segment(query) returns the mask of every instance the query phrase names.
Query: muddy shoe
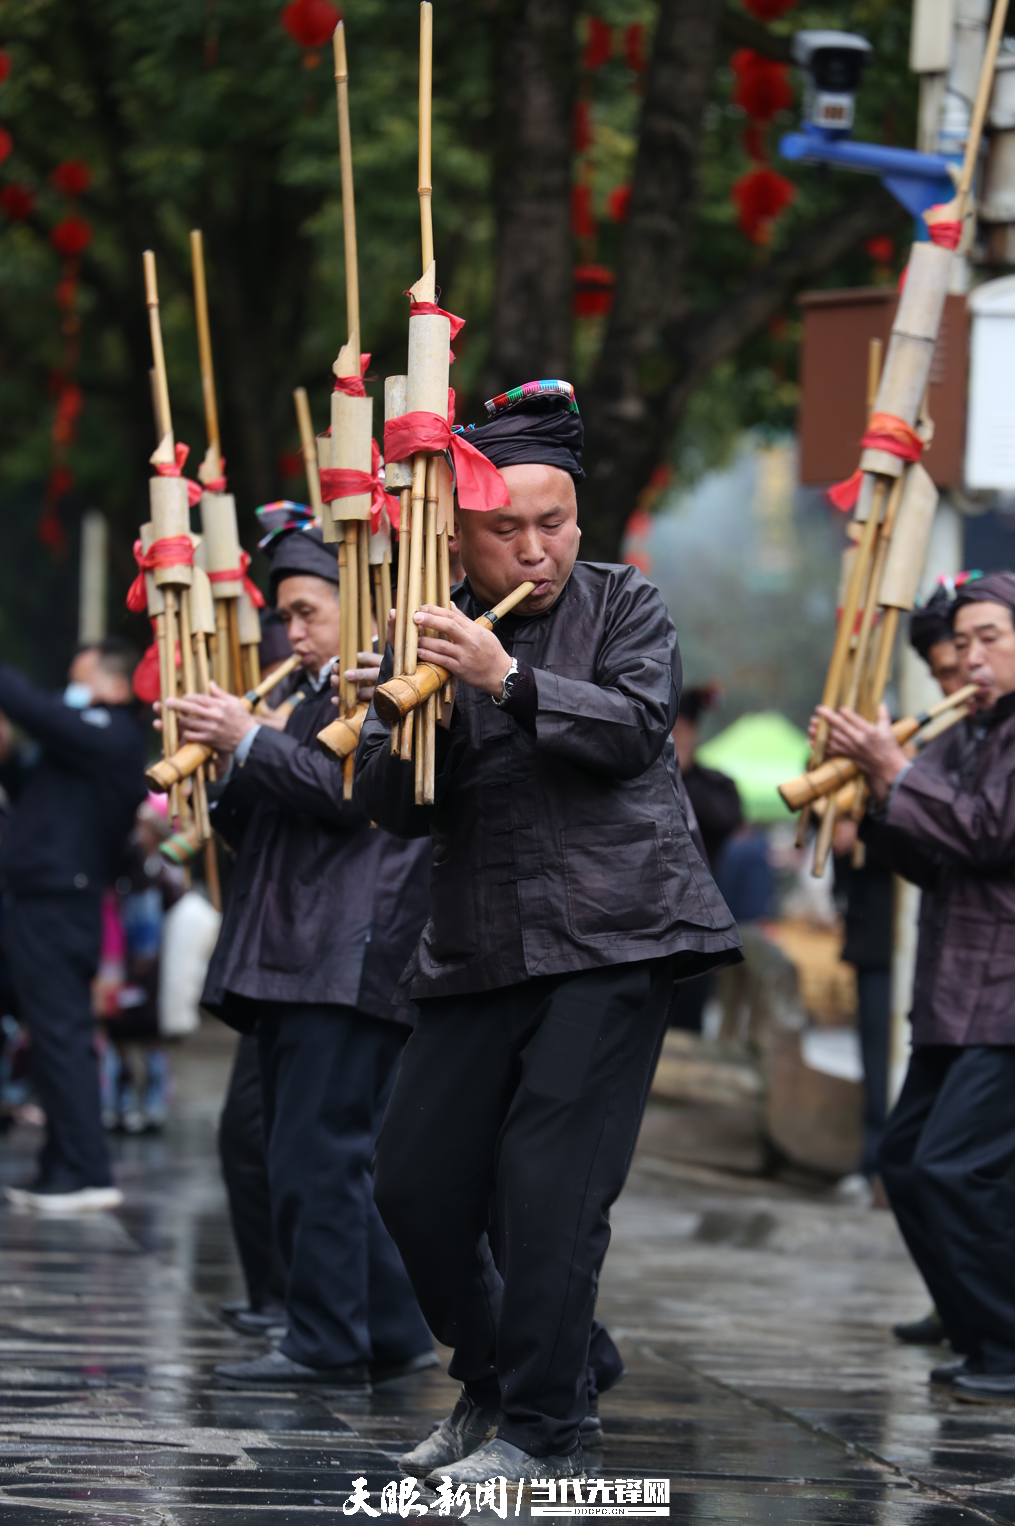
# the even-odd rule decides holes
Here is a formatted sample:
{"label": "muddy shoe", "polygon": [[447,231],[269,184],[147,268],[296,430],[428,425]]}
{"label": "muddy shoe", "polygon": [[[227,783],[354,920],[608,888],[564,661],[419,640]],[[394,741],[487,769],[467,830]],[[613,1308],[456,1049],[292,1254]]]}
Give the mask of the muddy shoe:
{"label": "muddy shoe", "polygon": [[493,1438],[503,1417],[498,1409],[478,1406],[471,1401],[463,1388],[452,1412],[433,1432],[412,1450],[399,1458],[399,1465],[406,1473],[421,1479],[434,1472],[461,1461]]}
{"label": "muddy shoe", "polygon": [[534,1457],[508,1441],[495,1437],[460,1461],[436,1468],[426,1480],[427,1486],[435,1490],[443,1483],[450,1483],[453,1488],[461,1484],[482,1483],[502,1476],[511,1482],[583,1477],[584,1461],[581,1445],[567,1454]]}

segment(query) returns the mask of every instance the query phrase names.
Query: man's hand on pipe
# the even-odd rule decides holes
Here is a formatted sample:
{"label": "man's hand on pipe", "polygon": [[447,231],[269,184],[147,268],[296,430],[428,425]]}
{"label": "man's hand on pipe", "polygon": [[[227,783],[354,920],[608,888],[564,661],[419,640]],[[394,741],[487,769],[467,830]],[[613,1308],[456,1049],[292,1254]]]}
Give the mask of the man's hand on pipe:
{"label": "man's hand on pipe", "polygon": [[185,743],[195,742],[208,746],[221,754],[231,754],[245,735],[259,723],[249,712],[240,699],[221,689],[213,681],[208,695],[192,694],[165,701],[167,705],[179,713],[181,741]]}
{"label": "man's hand on pipe", "polygon": [[[355,682],[357,702],[369,704],[376,686],[383,655],[372,651],[357,652],[358,667],[345,670],[341,677]],[[332,670],[330,681],[333,691],[332,704],[339,706],[341,702],[338,693],[340,682],[340,676],[337,670]]]}
{"label": "man's hand on pipe", "polygon": [[880,803],[884,802],[896,777],[907,766],[908,758],[892,732],[890,716],[886,706],[880,705],[877,723],[871,723],[850,709],[832,710],[819,705],[809,729],[812,740],[820,720],[828,724],[828,739],[825,751],[826,758],[844,756],[853,760],[867,780],[871,795]]}
{"label": "man's hand on pipe", "polygon": [[[420,631],[418,647],[419,660],[437,664],[465,683],[499,698],[511,660],[494,632],[473,622],[454,607],[450,610],[425,604],[414,618]],[[430,627],[437,633],[432,637],[421,634],[426,627]]]}

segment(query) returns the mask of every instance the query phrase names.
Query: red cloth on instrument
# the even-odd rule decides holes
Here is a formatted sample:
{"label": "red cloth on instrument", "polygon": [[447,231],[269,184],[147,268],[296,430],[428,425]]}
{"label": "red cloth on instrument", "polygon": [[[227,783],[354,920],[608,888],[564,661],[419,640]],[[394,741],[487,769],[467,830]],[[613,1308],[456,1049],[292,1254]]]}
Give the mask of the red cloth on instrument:
{"label": "red cloth on instrument", "polygon": [[385,425],[385,455],[388,460],[406,460],[418,452],[437,454],[450,450],[455,473],[459,505],[466,510],[487,511],[510,506],[510,496],[503,478],[491,461],[467,441],[465,435],[454,433],[448,420],[435,413],[416,410],[389,421]]}
{"label": "red cloth on instrument", "polygon": [[366,397],[365,387],[362,378],[365,374],[370,361],[372,352],[360,355],[361,374],[359,378],[353,376],[336,378],[333,390],[355,397]]}
{"label": "red cloth on instrument", "polygon": [[[908,462],[920,461],[924,446],[916,431],[903,420],[895,415],[874,412],[871,416],[866,430],[861,440],[861,448],[873,448],[882,450]],[[858,468],[850,477],[826,490],[826,497],[839,511],[848,512],[855,507],[864,473]]]}
{"label": "red cloth on instrument", "polygon": [[934,206],[926,210],[923,215],[931,242],[941,247],[951,250],[957,249],[961,238],[963,226],[961,220],[949,219],[943,219],[933,222],[929,220],[928,214],[940,210],[941,206]]}
{"label": "red cloth on instrument", "polygon": [[147,553],[143,552],[140,539],[134,542],[133,551],[139,572],[128,591],[126,602],[127,608],[133,613],[143,612],[147,606],[144,574],[158,567],[177,566],[193,566],[193,545],[188,535],[164,538],[154,542]]}
{"label": "red cloth on instrument", "polygon": [[[189,454],[190,447],[180,441],[175,444],[175,463],[153,463],[157,475],[168,477],[182,477],[183,469]],[[187,477],[188,506],[192,507],[199,502],[203,490],[201,484]]]}
{"label": "red cloth on instrument", "polygon": [[247,550],[240,548],[240,564],[238,568],[215,571],[207,574],[209,581],[213,584],[228,581],[241,581],[245,591],[256,608],[264,608],[265,600],[261,591],[246,573],[252,560]]}
{"label": "red cloth on instrument", "polygon": [[157,642],[153,641],[143,654],[132,675],[132,689],[138,700],[147,705],[153,705],[160,699],[160,685],[159,658]]}
{"label": "red cloth on instrument", "polygon": [[387,506],[390,522],[397,528],[399,521],[399,499],[385,492],[384,475],[379,448],[376,439],[371,439],[372,469],[369,473],[354,469],[338,468],[324,468],[319,471],[322,502],[329,503],[340,499],[371,493],[370,526],[371,534],[376,534],[380,527],[382,511]]}
{"label": "red cloth on instrument", "polygon": [[[466,320],[451,313],[441,308],[435,303],[425,303],[410,301],[410,316],[437,315],[448,318],[450,325],[449,339],[453,341],[465,324]],[[454,363],[456,357],[453,352],[449,350],[449,363]]]}

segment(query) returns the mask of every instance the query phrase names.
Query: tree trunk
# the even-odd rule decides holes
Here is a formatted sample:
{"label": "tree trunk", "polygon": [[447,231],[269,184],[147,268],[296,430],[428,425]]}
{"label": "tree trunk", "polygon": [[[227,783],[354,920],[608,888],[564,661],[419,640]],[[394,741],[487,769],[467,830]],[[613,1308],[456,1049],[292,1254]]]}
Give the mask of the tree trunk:
{"label": "tree trunk", "polygon": [[486,398],[527,380],[568,375],[571,333],[572,263],[570,213],[576,0],[496,0],[492,8],[497,142],[494,167],[494,191],[497,233],[497,271],[489,353],[482,378]]}

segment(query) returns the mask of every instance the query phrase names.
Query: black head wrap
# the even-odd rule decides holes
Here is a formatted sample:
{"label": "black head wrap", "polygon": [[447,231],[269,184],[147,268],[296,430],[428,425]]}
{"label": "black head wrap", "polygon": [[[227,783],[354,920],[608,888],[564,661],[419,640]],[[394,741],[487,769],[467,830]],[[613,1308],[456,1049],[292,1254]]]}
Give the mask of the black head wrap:
{"label": "black head wrap", "polygon": [[939,642],[952,640],[951,618],[954,593],[946,586],[939,586],[924,607],[914,608],[910,618],[909,642],[924,661],[928,662],[930,649]]}
{"label": "black head wrap", "polygon": [[951,620],[953,625],[955,613],[960,606],[974,603],[991,602],[1004,605],[1011,611],[1015,622],[1015,573],[1008,571],[1001,571],[978,575],[971,575],[968,581],[957,589],[951,612]]}
{"label": "black head wrap", "polygon": [[293,652],[286,627],[277,615],[272,614],[262,620],[261,639],[259,649],[260,666],[264,669],[276,663],[286,660]]}
{"label": "black head wrap", "polygon": [[491,419],[485,424],[467,429],[464,437],[499,468],[519,464],[544,464],[561,468],[578,483],[586,478],[581,463],[583,444],[583,425],[572,388],[568,382],[547,381],[526,384],[487,402],[486,407]]}
{"label": "black head wrap", "polygon": [[265,549],[271,561],[270,582],[271,604],[276,604],[279,583],[288,576],[301,575],[312,575],[338,585],[339,579],[336,546],[324,544],[321,530],[315,524],[303,529],[294,529],[277,537]]}
{"label": "black head wrap", "polygon": [[679,705],[679,715],[695,724],[703,711],[719,709],[723,702],[721,686],[715,683],[682,690]]}

